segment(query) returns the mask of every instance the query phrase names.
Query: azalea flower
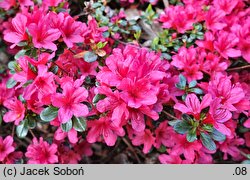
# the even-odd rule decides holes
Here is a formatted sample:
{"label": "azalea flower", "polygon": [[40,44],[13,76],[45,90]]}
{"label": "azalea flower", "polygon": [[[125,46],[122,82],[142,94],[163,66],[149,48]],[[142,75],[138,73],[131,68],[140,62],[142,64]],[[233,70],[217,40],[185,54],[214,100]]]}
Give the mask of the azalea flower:
{"label": "azalea flower", "polygon": [[124,136],[125,134],[125,133],[124,129],[120,127],[113,127],[109,117],[101,117],[100,119],[92,121],[88,121],[88,126],[90,129],[88,133],[86,138],[89,143],[93,143],[102,139],[104,139],[105,143],[109,146],[114,146],[116,142],[117,138],[117,136]]}
{"label": "azalea flower", "polygon": [[20,101],[15,97],[9,99],[5,101],[4,101],[3,105],[10,110],[4,115],[3,120],[6,122],[14,122],[15,125],[19,125],[20,121],[22,121],[24,119],[25,113],[25,108],[22,102]]}
{"label": "azalea flower", "polygon": [[32,37],[32,41],[34,45],[34,47],[38,48],[42,48],[49,49],[53,51],[57,50],[57,46],[54,43],[54,41],[58,40],[61,35],[60,31],[58,29],[54,29],[49,26],[48,22],[46,22],[46,17],[38,22],[38,24],[34,23],[31,23],[28,27],[29,33],[30,33]]}
{"label": "azalea flower", "polygon": [[13,45],[11,45],[11,48],[14,48],[19,42],[28,40],[28,35],[26,31],[27,25],[27,17],[24,15],[19,13],[12,19],[11,24],[11,28],[9,29],[4,31],[4,40],[8,42],[13,43]]}
{"label": "azalea flower", "polygon": [[88,107],[81,102],[84,102],[88,96],[88,91],[84,88],[79,86],[82,84],[72,84],[72,82],[66,81],[61,85],[64,93],[56,93],[52,98],[52,105],[59,108],[58,114],[58,118],[61,123],[65,123],[69,121],[73,116],[73,115],[77,117],[86,116],[88,113]]}
{"label": "azalea flower", "polygon": [[3,140],[3,137],[0,137],[0,162],[4,161],[4,160],[7,156],[13,152],[14,152],[15,149],[13,145],[13,137],[9,136],[5,137]]}
{"label": "azalea flower", "polygon": [[39,141],[37,138],[33,138],[32,144],[29,145],[25,154],[25,155],[29,160],[28,159],[28,164],[53,164],[58,162],[58,156],[56,155],[58,148],[57,150],[57,145],[53,143],[53,144],[50,145],[48,142],[44,141],[42,137],[40,137]]}
{"label": "azalea flower", "polygon": [[145,145],[143,147],[143,153],[145,154],[149,153],[149,152],[151,148],[155,142],[155,137],[154,137],[149,129],[145,129],[145,130],[141,132],[137,132],[136,131],[135,136],[132,140],[132,144],[136,146],[143,145],[141,144]]}
{"label": "azalea flower", "polygon": [[78,142],[77,132],[73,127],[69,132],[65,132],[59,127],[55,133],[54,136],[55,140],[60,141],[64,140],[66,136],[67,138],[68,136],[68,138],[70,142],[70,143],[74,144]]}
{"label": "azalea flower", "polygon": [[215,49],[219,52],[221,56],[227,59],[229,58],[227,57],[237,57],[241,56],[241,51],[237,49],[234,48],[237,44],[239,41],[239,40],[235,34],[226,32],[224,31],[220,31],[217,36],[218,36],[217,40],[215,40],[214,45]]}

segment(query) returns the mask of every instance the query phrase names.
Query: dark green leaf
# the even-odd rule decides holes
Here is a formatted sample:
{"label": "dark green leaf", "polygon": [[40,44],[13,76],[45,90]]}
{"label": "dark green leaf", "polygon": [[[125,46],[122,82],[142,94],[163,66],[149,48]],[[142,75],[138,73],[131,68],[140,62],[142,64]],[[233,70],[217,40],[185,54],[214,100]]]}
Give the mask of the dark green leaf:
{"label": "dark green leaf", "polygon": [[190,82],[188,87],[191,88],[195,87],[197,84],[197,82],[198,81],[194,80]]}
{"label": "dark green leaf", "polygon": [[242,164],[250,164],[250,160],[245,160],[240,163]]}
{"label": "dark green leaf", "polygon": [[201,137],[201,141],[204,146],[209,150],[213,151],[216,150],[216,144],[215,143],[209,135],[205,133],[202,132],[200,133]]}
{"label": "dark green leaf", "polygon": [[197,136],[196,131],[194,131],[190,130],[187,134],[186,138],[188,142],[195,142],[193,141],[197,140]]}
{"label": "dark green leaf", "polygon": [[16,133],[19,138],[23,138],[26,137],[26,136],[28,132],[28,120],[26,119],[22,121],[21,120],[20,126],[19,124],[16,128]]}
{"label": "dark green leaf", "polygon": [[89,51],[85,53],[84,56],[84,60],[89,63],[96,61],[98,57],[95,53]]}
{"label": "dark green leaf", "polygon": [[34,116],[33,118],[30,114],[27,118],[28,122],[28,126],[30,129],[34,129],[36,126],[36,121]]}
{"label": "dark green leaf", "polygon": [[213,130],[213,125],[208,124],[204,124],[202,127],[202,129],[208,132],[212,132]]}
{"label": "dark green leaf", "polygon": [[14,86],[18,83],[12,78],[11,78],[7,81],[6,86],[8,89],[15,87]]}
{"label": "dark green leaf", "polygon": [[58,108],[51,106],[50,106],[46,108],[41,112],[40,116],[41,120],[45,122],[49,122],[53,120],[57,117],[58,113]]}
{"label": "dark green leaf", "polygon": [[182,121],[183,120],[171,120],[173,121],[168,121],[168,124],[171,126],[173,126],[178,123]]}
{"label": "dark green leaf", "polygon": [[18,66],[17,62],[15,61],[10,61],[8,64],[8,68],[9,68],[11,73],[14,74],[16,69]]}
{"label": "dark green leaf", "polygon": [[14,56],[15,60],[16,60],[25,55],[26,51],[26,50],[23,49],[21,50]]}
{"label": "dark green leaf", "polygon": [[185,89],[187,81],[185,77],[181,74],[180,73],[179,78],[180,82],[179,83],[183,90],[184,89]]}
{"label": "dark green leaf", "polygon": [[193,120],[192,117],[191,117],[187,114],[183,114],[182,116],[183,120],[185,120],[189,122],[190,124]]}
{"label": "dark green leaf", "polygon": [[93,99],[92,101],[94,105],[95,104],[99,101],[105,98],[107,96],[100,94],[96,94]]}
{"label": "dark green leaf", "polygon": [[87,126],[86,119],[83,117],[73,117],[73,127],[76,131],[81,132],[86,131]]}
{"label": "dark green leaf", "polygon": [[188,131],[192,129],[192,127],[188,122],[183,120],[184,121],[181,121],[177,123],[174,125],[174,129],[177,133],[182,134],[184,134]]}
{"label": "dark green leaf", "polygon": [[214,141],[220,141],[218,142],[225,141],[226,137],[226,136],[214,128],[213,129],[213,130],[211,134],[212,139],[216,140]]}
{"label": "dark green leaf", "polygon": [[193,88],[189,90],[191,91],[189,92],[194,92],[196,94],[203,94],[203,91],[201,89],[197,88]]}
{"label": "dark green leaf", "polygon": [[69,120],[69,121],[63,124],[61,124],[61,128],[64,132],[68,132],[72,129],[73,125],[72,120]]}

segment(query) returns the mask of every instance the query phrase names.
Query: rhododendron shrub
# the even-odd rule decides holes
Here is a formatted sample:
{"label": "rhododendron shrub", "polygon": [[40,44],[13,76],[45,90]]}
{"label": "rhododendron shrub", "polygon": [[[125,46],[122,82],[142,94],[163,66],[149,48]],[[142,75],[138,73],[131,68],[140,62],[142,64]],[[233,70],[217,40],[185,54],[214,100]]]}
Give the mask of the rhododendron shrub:
{"label": "rhododendron shrub", "polygon": [[250,5],[248,1],[240,0],[163,1],[151,0],[84,1],[49,0],[41,1],[1,0],[0,5],[1,16],[0,21],[0,60],[0,163],[9,164],[18,163],[41,164],[114,163],[156,163],[179,164],[246,163],[250,162],[250,77],[249,73],[250,51]]}

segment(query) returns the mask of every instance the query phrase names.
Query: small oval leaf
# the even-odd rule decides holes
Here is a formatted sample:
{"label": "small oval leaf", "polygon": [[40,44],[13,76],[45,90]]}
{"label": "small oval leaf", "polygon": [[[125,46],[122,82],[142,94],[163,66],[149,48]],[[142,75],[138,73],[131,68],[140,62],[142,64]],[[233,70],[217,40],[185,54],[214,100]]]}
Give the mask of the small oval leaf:
{"label": "small oval leaf", "polygon": [[40,116],[41,120],[45,122],[49,122],[53,120],[57,117],[58,113],[58,108],[51,106],[50,106],[46,108],[41,112]]}
{"label": "small oval leaf", "polygon": [[86,131],[87,123],[86,124],[86,119],[83,117],[73,117],[73,127],[76,131],[81,132]]}
{"label": "small oval leaf", "polygon": [[72,120],[69,120],[69,121],[63,124],[61,124],[61,129],[65,132],[69,132],[72,128],[73,125]]}

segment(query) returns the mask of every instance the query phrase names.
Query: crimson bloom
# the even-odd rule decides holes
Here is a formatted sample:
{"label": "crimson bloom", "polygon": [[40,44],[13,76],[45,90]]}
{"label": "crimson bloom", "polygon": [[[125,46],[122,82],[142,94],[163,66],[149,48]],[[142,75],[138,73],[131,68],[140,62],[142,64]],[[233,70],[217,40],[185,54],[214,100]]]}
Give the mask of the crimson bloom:
{"label": "crimson bloom", "polygon": [[58,161],[58,156],[56,155],[57,151],[57,145],[53,143],[53,144],[50,145],[48,142],[44,141],[42,137],[40,137],[39,142],[37,138],[34,138],[31,145],[28,146],[27,151],[25,154],[25,155],[28,159],[29,157],[28,164],[50,164],[57,163]]}
{"label": "crimson bloom", "polygon": [[90,127],[90,129],[87,135],[87,140],[89,143],[93,143],[103,138],[105,142],[108,146],[114,146],[117,139],[117,136],[123,136],[125,135],[125,131],[120,127],[114,127],[111,122],[109,117],[102,117],[98,120],[92,121],[88,121],[88,127]]}
{"label": "crimson bloom", "polygon": [[25,115],[25,108],[21,101],[20,101],[15,97],[9,99],[5,101],[4,101],[3,105],[10,110],[4,115],[3,120],[6,122],[12,122],[13,122],[13,120],[15,125],[19,125],[20,121],[22,121]]}
{"label": "crimson bloom", "polygon": [[27,17],[24,15],[19,13],[12,19],[11,24],[11,28],[8,30],[4,31],[4,40],[8,42],[12,43],[14,44],[10,47],[13,48],[20,42],[23,41],[28,40],[28,35],[26,31],[27,25]]}
{"label": "crimson bloom", "polygon": [[4,140],[1,136],[0,139],[0,162],[4,160],[10,153],[14,152],[15,149],[13,145],[13,137],[9,136],[7,136]]}
{"label": "crimson bloom", "polygon": [[50,27],[48,23],[46,21],[46,17],[38,22],[38,24],[34,23],[31,23],[28,27],[29,33],[31,34],[33,43],[36,48],[42,48],[49,49],[53,51],[57,50],[57,46],[55,45],[53,41],[56,41],[61,35],[60,31],[58,29],[54,29]]}
{"label": "crimson bloom", "polygon": [[143,149],[143,153],[145,154],[149,153],[149,152],[151,148],[155,142],[155,137],[154,137],[149,129],[145,129],[144,131],[140,132],[136,132],[136,136],[132,139],[132,144],[136,146],[144,144]]}
{"label": "crimson bloom", "polygon": [[86,116],[88,113],[88,107],[81,102],[86,101],[86,100],[88,96],[88,92],[85,88],[81,87],[80,86],[79,84],[75,86],[70,82],[65,82],[62,86],[63,91],[62,95],[61,93],[56,93],[52,98],[52,105],[59,108],[58,114],[58,118],[61,123],[65,123],[71,119],[73,115],[77,117]]}

